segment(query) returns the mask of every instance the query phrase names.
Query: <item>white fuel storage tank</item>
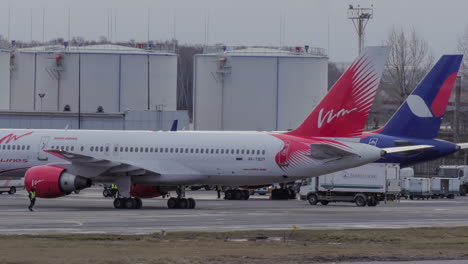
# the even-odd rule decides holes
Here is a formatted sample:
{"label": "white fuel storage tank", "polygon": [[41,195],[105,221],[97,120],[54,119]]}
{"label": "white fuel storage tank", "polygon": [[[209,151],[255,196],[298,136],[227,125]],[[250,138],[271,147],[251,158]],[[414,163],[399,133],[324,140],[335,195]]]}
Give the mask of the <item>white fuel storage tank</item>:
{"label": "white fuel storage tank", "polygon": [[[177,56],[172,53],[156,51],[107,44],[90,46],[72,47],[66,47],[59,45],[18,49],[11,51],[8,108],[17,111],[44,111],[96,112],[100,109],[107,113],[116,113],[128,110],[138,111],[162,109],[169,111],[176,111],[177,79]],[[4,110],[6,103],[0,100],[0,108]],[[6,89],[1,82],[0,89]]]}
{"label": "white fuel storage tank", "polygon": [[249,48],[224,52],[194,55],[194,107],[193,114],[195,130],[250,130],[265,131],[294,129],[302,122],[327,92],[328,59],[323,49],[308,49],[308,51],[298,48],[294,51],[260,48]]}

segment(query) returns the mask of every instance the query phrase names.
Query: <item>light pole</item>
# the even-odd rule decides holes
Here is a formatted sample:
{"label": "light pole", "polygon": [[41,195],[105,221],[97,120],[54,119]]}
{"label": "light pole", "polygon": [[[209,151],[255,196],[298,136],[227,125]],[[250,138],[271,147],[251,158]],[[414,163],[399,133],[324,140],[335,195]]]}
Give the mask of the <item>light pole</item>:
{"label": "light pole", "polygon": [[43,110],[42,105],[43,107],[43,98],[45,97],[46,93],[38,93],[38,95],[40,98],[41,104],[40,109],[42,113]]}
{"label": "light pole", "polygon": [[369,8],[361,8],[358,4],[357,8],[352,5],[349,5],[348,14],[348,19],[352,20],[358,35],[358,47],[359,55],[364,47],[364,35],[366,26],[369,20],[373,18],[373,5]]}

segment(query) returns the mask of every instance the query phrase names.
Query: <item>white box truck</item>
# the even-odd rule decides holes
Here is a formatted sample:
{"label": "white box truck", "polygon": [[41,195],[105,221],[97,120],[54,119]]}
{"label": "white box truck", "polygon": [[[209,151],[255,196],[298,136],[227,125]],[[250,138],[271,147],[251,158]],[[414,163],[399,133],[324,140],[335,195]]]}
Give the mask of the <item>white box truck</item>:
{"label": "white box truck", "polygon": [[438,170],[438,177],[447,178],[455,178],[459,179],[459,193],[461,196],[465,196],[468,192],[468,166],[440,166]]}
{"label": "white box truck", "polygon": [[0,194],[6,193],[11,194],[15,194],[18,189],[24,189],[24,178],[19,178],[21,179],[15,178],[7,178],[9,179],[4,179],[0,180]]}
{"label": "white box truck", "polygon": [[398,197],[401,190],[401,184],[399,174],[400,169],[399,164],[387,163],[372,163],[366,165],[333,173],[311,178],[304,180],[300,188],[300,198],[307,201],[312,205],[319,203],[326,205],[330,202],[349,202],[356,203],[357,206],[375,206],[381,201],[383,201],[390,197],[394,199]]}

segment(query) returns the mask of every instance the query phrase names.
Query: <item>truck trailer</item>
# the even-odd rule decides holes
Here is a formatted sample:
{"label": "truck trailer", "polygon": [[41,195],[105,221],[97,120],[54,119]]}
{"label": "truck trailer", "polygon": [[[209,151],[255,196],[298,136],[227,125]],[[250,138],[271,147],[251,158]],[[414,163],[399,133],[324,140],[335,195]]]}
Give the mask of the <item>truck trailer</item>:
{"label": "truck trailer", "polygon": [[429,199],[431,196],[431,179],[429,178],[422,178],[408,177],[410,178],[406,178],[402,179],[402,192],[401,190],[402,196],[403,196],[412,200],[416,198],[417,199]]}
{"label": "truck trailer", "polygon": [[389,163],[373,163],[333,173],[307,179],[303,181],[300,190],[300,198],[307,201],[312,205],[319,203],[326,205],[330,202],[349,202],[354,203],[358,206],[376,206],[379,202],[389,200],[398,199],[401,191],[401,185],[399,173],[400,169],[399,164]]}
{"label": "truck trailer", "polygon": [[459,193],[460,185],[460,180],[457,178],[446,178],[434,177],[430,179],[431,183],[431,198],[435,199],[436,198],[445,198],[454,199],[456,195],[460,194]]}

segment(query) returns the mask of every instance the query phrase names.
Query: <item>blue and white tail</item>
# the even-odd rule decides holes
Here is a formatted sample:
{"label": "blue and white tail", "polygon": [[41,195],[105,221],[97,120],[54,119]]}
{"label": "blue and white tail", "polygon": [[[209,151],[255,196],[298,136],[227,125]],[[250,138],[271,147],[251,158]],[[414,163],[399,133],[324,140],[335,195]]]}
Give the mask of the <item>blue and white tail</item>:
{"label": "blue and white tail", "polygon": [[409,137],[430,139],[436,138],[445,112],[452,89],[456,81],[457,74],[459,70],[463,55],[443,55],[436,64],[404,102],[380,132],[382,134],[400,137]]}

